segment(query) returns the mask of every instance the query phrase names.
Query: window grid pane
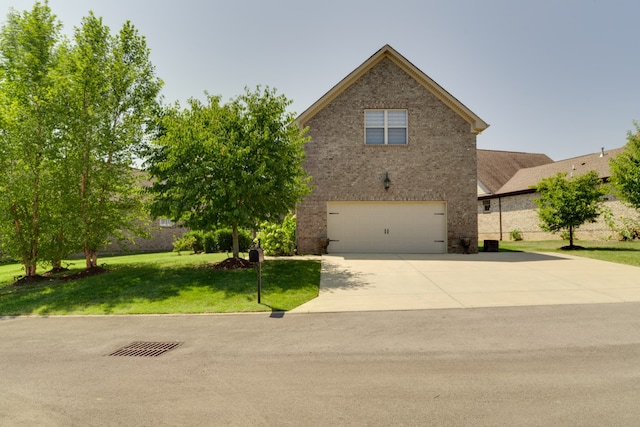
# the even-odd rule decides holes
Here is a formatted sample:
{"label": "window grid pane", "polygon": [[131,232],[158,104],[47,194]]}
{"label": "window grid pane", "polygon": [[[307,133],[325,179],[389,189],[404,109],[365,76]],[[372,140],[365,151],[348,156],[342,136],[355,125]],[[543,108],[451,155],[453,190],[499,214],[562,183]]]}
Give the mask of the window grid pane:
{"label": "window grid pane", "polygon": [[388,117],[388,127],[406,127],[406,111],[402,110],[390,110],[387,115]]}
{"label": "window grid pane", "polygon": [[373,111],[366,111],[366,127],[384,127],[384,110],[377,110]]}
{"label": "window grid pane", "polygon": [[366,144],[373,145],[384,145],[384,128],[368,128],[366,131]]}
{"label": "window grid pane", "polygon": [[388,145],[402,145],[406,144],[406,128],[389,128],[388,131]]}

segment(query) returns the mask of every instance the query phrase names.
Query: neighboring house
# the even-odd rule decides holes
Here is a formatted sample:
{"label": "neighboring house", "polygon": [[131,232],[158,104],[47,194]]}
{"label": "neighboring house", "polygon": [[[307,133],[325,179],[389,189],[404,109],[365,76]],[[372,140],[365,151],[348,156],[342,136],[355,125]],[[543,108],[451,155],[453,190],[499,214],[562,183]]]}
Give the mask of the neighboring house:
{"label": "neighboring house", "polygon": [[[116,241],[107,244],[101,253],[120,253],[130,251],[139,252],[162,251],[169,251],[173,250],[173,243],[174,239],[179,238],[189,230],[177,224],[166,218],[158,218],[146,224],[148,234],[148,238],[136,237],[131,238],[134,241],[126,241],[121,244]],[[141,187],[145,188],[151,185],[146,172],[138,169],[133,169],[134,173],[138,180]]]}
{"label": "neighboring house", "polygon": [[329,253],[353,252],[376,253],[418,253],[477,252],[476,135],[488,127],[486,123],[391,47],[386,45],[340,82],[298,117],[299,127],[309,127],[310,142],[305,145],[306,157],[305,167],[312,179],[313,191],[297,208],[297,244],[299,253],[322,253],[326,247]]}
{"label": "neighboring house", "polygon": [[174,223],[168,219],[164,218],[160,218],[150,222],[147,226],[148,238],[138,237],[133,237],[133,241],[127,241],[122,243],[114,242],[108,243],[100,253],[140,252],[172,251],[174,239],[179,238],[189,230]]}
{"label": "neighboring house", "polygon": [[[539,227],[540,221],[536,212],[537,207],[533,201],[538,195],[533,187],[544,178],[555,176],[559,173],[566,173],[568,177],[577,176],[595,170],[605,183],[610,176],[609,161],[625,148],[616,148],[560,161],[547,163],[532,167],[525,167],[516,171],[498,188],[481,188],[480,182],[483,178],[481,171],[486,171],[502,164],[505,158],[509,156],[509,152],[487,151],[478,154],[479,183],[478,188],[478,217],[479,239],[509,240],[511,231],[518,230],[525,240],[561,239],[561,235],[545,232]],[[580,239],[605,239],[613,236],[613,232],[602,217],[595,223],[587,223],[578,228],[575,235]],[[611,210],[615,218],[626,217],[637,217],[637,213],[623,204],[612,195],[608,195],[604,206]],[[545,162],[545,155],[531,154],[531,160]]]}
{"label": "neighboring house", "polygon": [[553,160],[544,154],[489,150],[477,149],[478,185],[477,192],[478,196],[495,194],[504,185],[521,169],[528,168],[553,163]]}

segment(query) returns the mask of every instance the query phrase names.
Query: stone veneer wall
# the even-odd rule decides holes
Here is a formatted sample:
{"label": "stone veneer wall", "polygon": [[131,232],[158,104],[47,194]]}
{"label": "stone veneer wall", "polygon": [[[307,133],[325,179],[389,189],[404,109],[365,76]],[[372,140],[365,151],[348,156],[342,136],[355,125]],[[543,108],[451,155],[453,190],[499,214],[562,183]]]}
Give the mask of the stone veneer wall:
{"label": "stone veneer wall", "polygon": [[[482,200],[478,201],[478,219],[479,239],[510,240],[510,231],[519,229],[524,240],[561,240],[561,234],[545,232],[538,226],[540,222],[533,199],[538,197],[536,193],[518,195],[491,199],[491,210],[487,213],[484,209],[484,204]],[[597,222],[584,224],[576,230],[574,236],[579,240],[596,240],[617,239],[618,237],[607,225],[601,215]],[[625,217],[630,218],[638,218],[638,212],[620,202],[613,196],[609,195],[604,205],[612,211],[615,218]],[[500,216],[502,217],[502,235],[500,235]],[[503,214],[500,215],[500,206]]]}
{"label": "stone veneer wall", "polygon": [[[313,139],[305,147],[307,157],[305,168],[312,177],[313,192],[297,208],[297,241],[299,254],[321,253],[320,240],[327,237],[327,201],[446,201],[447,208],[448,252],[462,252],[461,237],[469,237],[472,242],[471,252],[477,252],[477,238],[476,189],[477,185],[476,156],[476,136],[470,131],[470,124],[434,96],[390,59],[386,58],[377,64],[303,125],[310,127],[309,134]],[[408,144],[404,146],[368,146],[364,144],[364,113],[366,109],[406,109],[408,113]],[[384,191],[383,181],[387,172],[391,181],[390,190]]]}

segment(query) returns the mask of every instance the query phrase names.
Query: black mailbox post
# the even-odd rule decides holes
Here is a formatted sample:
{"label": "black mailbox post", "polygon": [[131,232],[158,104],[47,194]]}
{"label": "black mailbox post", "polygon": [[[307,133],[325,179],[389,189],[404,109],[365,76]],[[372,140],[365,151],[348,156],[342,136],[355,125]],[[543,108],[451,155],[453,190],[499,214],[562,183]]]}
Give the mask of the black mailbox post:
{"label": "black mailbox post", "polygon": [[258,263],[258,304],[261,304],[261,265],[264,260],[264,254],[262,249],[260,246],[260,240],[258,240],[258,246],[253,248],[249,252],[249,261],[253,263]]}

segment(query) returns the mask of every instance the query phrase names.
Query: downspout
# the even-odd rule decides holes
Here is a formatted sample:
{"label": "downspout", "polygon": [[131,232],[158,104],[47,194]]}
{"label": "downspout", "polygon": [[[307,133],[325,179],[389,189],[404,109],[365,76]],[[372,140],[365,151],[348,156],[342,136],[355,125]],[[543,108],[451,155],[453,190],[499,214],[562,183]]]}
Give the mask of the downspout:
{"label": "downspout", "polygon": [[500,236],[499,240],[501,241],[503,240],[502,223],[502,212],[501,201],[501,197],[498,197],[499,207],[499,236]]}

